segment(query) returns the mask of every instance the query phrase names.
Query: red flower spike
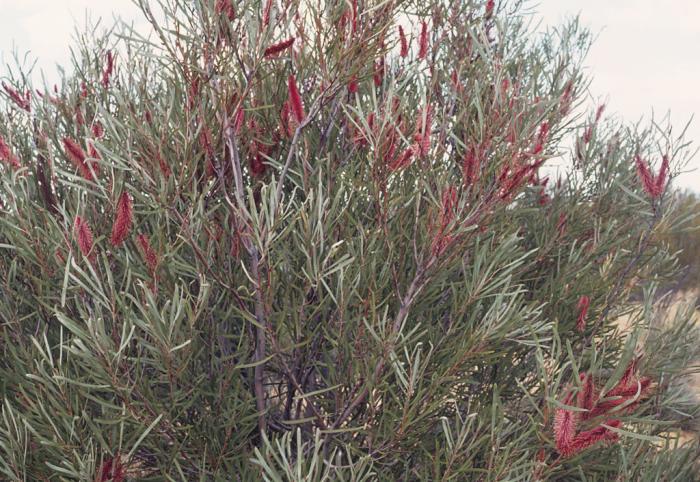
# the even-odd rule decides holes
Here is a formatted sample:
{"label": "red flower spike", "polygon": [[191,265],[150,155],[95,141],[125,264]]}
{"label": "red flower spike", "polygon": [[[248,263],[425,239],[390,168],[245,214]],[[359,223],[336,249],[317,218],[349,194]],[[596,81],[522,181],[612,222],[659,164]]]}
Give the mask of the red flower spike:
{"label": "red flower spike", "polygon": [[490,19],[493,15],[493,14],[495,7],[495,0],[488,0],[486,4],[485,11],[485,17],[486,19]]}
{"label": "red flower spike", "polygon": [[102,465],[99,471],[99,479],[95,479],[100,482],[123,482],[126,478],[126,471],[121,461],[119,453],[116,453],[115,457],[107,459]]}
{"label": "red flower spike", "polygon": [[419,47],[418,58],[422,60],[422,59],[426,58],[428,51],[428,29],[426,21],[422,21],[420,37],[419,38]]}
{"label": "red flower spike", "polygon": [[535,146],[532,152],[533,155],[537,155],[541,153],[547,140],[549,132],[549,123],[545,120],[540,126]]}
{"label": "red flower spike", "polygon": [[406,36],[402,26],[398,26],[399,39],[400,43],[400,56],[403,58],[407,57],[409,50],[409,43]]}
{"label": "red flower spike", "polygon": [[[581,389],[578,393],[577,398],[577,405],[579,408],[583,408],[589,411],[593,409],[595,398],[596,397],[595,388],[593,381],[593,376],[589,374],[581,374],[580,378],[582,385]],[[586,418],[586,414],[584,412],[584,418]]]}
{"label": "red flower spike", "polygon": [[[614,442],[618,440],[619,438],[618,434],[603,426],[599,426],[591,430],[579,433],[568,446],[564,447],[560,452],[564,457],[570,457],[601,441]],[[604,423],[611,427],[617,428],[621,426],[621,422],[618,420],[609,420]]]}
{"label": "red flower spike", "polygon": [[382,85],[385,72],[385,62],[383,57],[375,61],[374,68],[373,80],[376,87],[380,87]]}
{"label": "red flower spike", "polygon": [[215,7],[216,13],[220,15],[225,14],[230,22],[235,19],[235,12],[232,0],[217,0]]}
{"label": "red flower spike", "polygon": [[474,184],[477,180],[478,172],[480,163],[477,154],[475,147],[470,147],[467,151],[464,158],[463,163],[463,174],[464,182],[465,186],[470,186]]}
{"label": "red flower spike", "polygon": [[137,242],[141,250],[142,255],[145,262],[151,272],[154,273],[157,267],[158,262],[158,258],[156,253],[151,246],[148,236],[141,234],[137,234]]}
{"label": "red flower spike", "polygon": [[272,45],[264,51],[264,57],[268,58],[277,54],[291,47],[295,41],[295,37],[291,37],[288,39]]}
{"label": "red flower spike", "polygon": [[3,88],[10,98],[20,109],[30,112],[31,110],[31,106],[29,94],[24,98],[17,90],[3,82],[2,85]]}
{"label": "red flower spike", "polygon": [[650,170],[647,162],[642,159],[638,154],[635,159],[638,174],[645,192],[653,199],[659,198],[663,193],[666,186],[669,169],[669,157],[665,154],[662,159],[662,164],[659,172],[656,177]]}
{"label": "red flower spike", "polygon": [[92,253],[93,243],[93,234],[87,222],[81,216],[76,216],[74,222],[74,233],[79,249],[83,256],[87,257],[90,259],[94,258],[94,253]]}
{"label": "red flower spike", "polygon": [[272,0],[267,0],[264,9],[263,13],[262,22],[263,26],[266,27],[269,25],[272,6]]}
{"label": "red flower spike", "polygon": [[[556,447],[559,452],[563,454],[569,451],[569,449],[576,435],[577,429],[577,418],[575,412],[562,408],[558,408],[555,413],[554,422],[554,431]],[[564,400],[564,405],[570,405],[574,395],[570,392]]]}
{"label": "red flower spike", "polygon": [[0,135],[0,160],[8,164],[14,168],[17,169],[21,167],[21,164],[17,156],[13,154],[11,150],[2,137]]}
{"label": "red flower spike", "polygon": [[402,169],[406,167],[411,163],[414,153],[413,149],[414,148],[410,147],[405,150],[389,164],[388,169],[392,172]]}
{"label": "red flower spike", "polygon": [[131,196],[125,191],[119,197],[116,208],[116,214],[112,230],[111,239],[111,244],[116,247],[123,243],[127,237],[133,225],[133,212]]}
{"label": "red flower spike", "polygon": [[114,67],[114,63],[115,59],[111,51],[108,50],[106,56],[106,62],[105,69],[103,70],[102,81],[102,85],[106,90],[109,86],[110,82],[110,78],[113,73]]}
{"label": "red flower spike", "polygon": [[302,123],[305,117],[304,110],[300,94],[297,87],[296,80],[294,75],[289,75],[288,80],[288,92],[290,105],[294,114],[295,118],[298,123]]}
{"label": "red flower spike", "polygon": [[98,139],[103,137],[104,135],[104,129],[102,125],[99,120],[95,120],[92,125],[91,130],[94,137]]}
{"label": "red flower spike", "polygon": [[657,196],[661,196],[665,188],[669,171],[669,159],[668,155],[663,155],[660,170],[656,179],[655,188],[655,192]]}
{"label": "red flower spike", "polygon": [[577,328],[579,332],[583,332],[585,330],[586,322],[586,318],[590,303],[590,299],[587,295],[582,295],[579,300],[577,307],[579,311],[577,322]]}
{"label": "red flower spike", "polygon": [[86,155],[82,148],[73,140],[67,137],[63,139],[63,144],[66,155],[78,169],[83,177],[88,181],[92,181],[94,178],[92,173],[86,162]]}
{"label": "red flower spike", "polygon": [[596,123],[599,122],[602,117],[603,114],[606,106],[603,104],[598,107],[596,112],[595,121]]}
{"label": "red flower spike", "polygon": [[348,84],[348,93],[353,94],[357,93],[359,85],[356,76],[352,76]]}

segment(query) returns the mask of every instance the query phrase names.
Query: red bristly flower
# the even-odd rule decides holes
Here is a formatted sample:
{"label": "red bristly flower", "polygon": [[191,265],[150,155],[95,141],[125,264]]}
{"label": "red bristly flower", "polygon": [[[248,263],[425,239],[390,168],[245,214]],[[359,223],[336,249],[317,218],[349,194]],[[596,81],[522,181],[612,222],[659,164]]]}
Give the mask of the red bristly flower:
{"label": "red bristly flower", "polygon": [[532,152],[533,155],[538,155],[543,151],[545,143],[546,143],[549,131],[549,123],[545,120],[540,126],[536,142]]}
{"label": "red bristly flower", "polygon": [[235,19],[235,12],[234,7],[231,0],[217,0],[215,7],[216,14],[225,14],[230,22]]}
{"label": "red bristly flower", "polygon": [[94,137],[98,139],[104,136],[104,129],[102,125],[99,120],[95,120],[92,125],[91,129]]}
{"label": "red bristly flower", "polygon": [[305,117],[304,110],[300,94],[297,87],[296,80],[294,75],[289,75],[288,80],[288,92],[290,105],[295,117],[296,121],[301,124]]}
{"label": "red bristly flower", "polygon": [[[567,451],[577,432],[577,417],[574,411],[563,408],[558,408],[555,413],[553,429],[554,431],[556,447],[559,452],[563,454]],[[570,405],[573,398],[573,393],[568,394],[563,403],[566,405]]]}
{"label": "red bristly flower", "polygon": [[495,7],[495,0],[488,0],[485,9],[485,17],[486,19],[490,19],[493,15],[493,14]]}
{"label": "red bristly flower", "polygon": [[6,143],[4,139],[0,135],[0,160],[7,163],[11,166],[16,169],[21,167],[21,164],[19,160],[16,155],[14,155],[9,147]]}
{"label": "red bristly flower", "polygon": [[403,29],[399,24],[398,29],[400,44],[400,56],[403,58],[407,57],[409,50],[409,44],[407,38]]}
{"label": "red bristly flower", "polygon": [[67,137],[63,139],[64,149],[67,156],[79,170],[81,174],[86,180],[91,181],[94,179],[93,175],[86,162],[86,155],[82,148],[73,140]]}
{"label": "red bristly flower", "polygon": [[93,234],[87,222],[81,216],[76,216],[74,222],[74,233],[79,249],[83,256],[87,257],[90,259],[94,258],[94,253],[92,253],[93,243]]}
{"label": "red bristly flower", "polygon": [[638,174],[645,192],[653,199],[660,197],[663,193],[667,180],[669,168],[669,158],[667,155],[663,155],[661,169],[656,177],[651,172],[647,163],[638,154],[635,159]]}
{"label": "red bristly flower", "polygon": [[388,169],[392,172],[402,169],[410,165],[412,159],[414,154],[413,147],[410,147],[406,149],[389,164]]}
{"label": "red bristly flower", "polygon": [[264,51],[264,56],[267,58],[277,54],[283,51],[292,46],[295,40],[295,37],[291,37],[288,39],[272,45]]}
{"label": "red bristly flower", "polygon": [[426,21],[422,21],[420,37],[419,38],[419,47],[418,58],[423,59],[427,56],[428,50],[428,30]]}
{"label": "red bristly flower", "polygon": [[109,88],[110,78],[113,73],[114,65],[114,57],[111,51],[109,49],[106,54],[106,65],[103,71],[102,80],[102,84],[105,89]]}
{"label": "red bristly flower", "polygon": [[356,76],[352,76],[348,84],[348,92],[351,94],[355,94],[358,90],[359,84]]}
{"label": "red bristly flower", "polygon": [[27,95],[23,97],[17,90],[3,82],[2,85],[3,88],[14,103],[20,108],[28,112],[32,111],[31,110],[30,95],[27,91]]}
{"label": "red bristly flower", "polygon": [[579,332],[583,332],[585,330],[586,322],[586,318],[590,303],[589,297],[585,295],[580,297],[577,307],[579,311],[577,322],[577,328]]}
{"label": "red bristly flower", "polygon": [[115,219],[113,225],[111,237],[111,244],[116,247],[123,243],[127,237],[133,225],[133,215],[132,200],[128,193],[125,190],[120,196],[117,202]]}
{"label": "red bristly flower", "polygon": [[127,476],[126,471],[121,461],[120,453],[117,453],[114,457],[106,460],[101,466],[99,479],[95,479],[100,482],[123,482]]}
{"label": "red bristly flower", "polygon": [[158,262],[158,258],[156,253],[151,246],[148,236],[141,234],[137,234],[137,241],[141,250],[143,258],[146,264],[151,272],[155,272]]}

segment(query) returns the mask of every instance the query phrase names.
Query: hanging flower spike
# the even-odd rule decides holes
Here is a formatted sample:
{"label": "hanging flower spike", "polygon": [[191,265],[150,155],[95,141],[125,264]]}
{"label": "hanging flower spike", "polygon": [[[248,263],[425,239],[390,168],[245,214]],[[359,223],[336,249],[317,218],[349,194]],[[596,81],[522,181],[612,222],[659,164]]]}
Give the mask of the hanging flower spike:
{"label": "hanging flower spike", "polygon": [[465,186],[470,186],[474,185],[477,179],[479,162],[476,151],[476,148],[472,146],[468,148],[463,161],[463,178]]}
{"label": "hanging flower spike", "polygon": [[30,112],[31,108],[30,96],[28,94],[24,97],[15,89],[8,85],[3,82],[2,85],[3,88],[10,98],[20,109]]}
{"label": "hanging flower spike", "polygon": [[296,120],[300,125],[305,117],[304,110],[300,94],[297,87],[296,80],[294,75],[289,75],[288,80],[288,93],[290,105],[294,114]]}
{"label": "hanging flower spike", "polygon": [[93,234],[87,222],[81,216],[76,216],[74,222],[74,233],[79,249],[83,256],[84,256],[91,260],[94,259],[94,253],[92,252],[93,244]]}
{"label": "hanging flower spike", "polygon": [[111,244],[116,247],[123,243],[127,237],[133,225],[133,213],[132,200],[128,193],[125,190],[120,196],[117,202],[115,219],[113,225],[111,237]]}
{"label": "hanging flower spike", "polygon": [[407,38],[403,29],[399,24],[398,29],[400,45],[400,56],[403,58],[407,57],[409,50],[409,44]]}
{"label": "hanging flower spike", "polygon": [[63,144],[66,155],[78,169],[83,177],[88,181],[92,181],[94,178],[92,173],[86,162],[86,155],[82,148],[73,140],[67,137],[63,139]]}
{"label": "hanging flower spike", "polygon": [[106,90],[109,86],[110,82],[110,78],[113,73],[114,65],[114,57],[111,51],[109,49],[106,54],[106,65],[103,71],[102,80],[102,85]]}
{"label": "hanging flower spike", "polygon": [[428,31],[427,22],[424,20],[421,25],[421,31],[419,39],[419,47],[418,58],[421,60],[427,57],[428,50]]}
{"label": "hanging flower spike", "polygon": [[274,44],[267,48],[264,52],[264,58],[268,58],[277,54],[291,47],[295,41],[295,37],[291,37],[288,39],[280,42],[276,44]]}
{"label": "hanging flower spike", "polygon": [[577,307],[579,311],[577,321],[577,330],[580,332],[584,332],[586,325],[586,318],[590,303],[590,299],[587,295],[582,295],[579,299]]}
{"label": "hanging flower spike", "polygon": [[2,137],[0,135],[0,160],[8,164],[15,169],[21,168],[21,164],[17,156],[13,154],[11,150]]}
{"label": "hanging flower spike", "polygon": [[99,175],[99,166],[98,162],[101,158],[101,157],[94,144],[93,140],[87,140],[88,151],[88,155],[85,162],[89,167],[95,175]]}
{"label": "hanging flower spike", "polygon": [[158,258],[156,253],[151,246],[148,236],[141,234],[137,234],[137,241],[142,253],[143,258],[152,274],[154,273],[157,267],[158,262]]}

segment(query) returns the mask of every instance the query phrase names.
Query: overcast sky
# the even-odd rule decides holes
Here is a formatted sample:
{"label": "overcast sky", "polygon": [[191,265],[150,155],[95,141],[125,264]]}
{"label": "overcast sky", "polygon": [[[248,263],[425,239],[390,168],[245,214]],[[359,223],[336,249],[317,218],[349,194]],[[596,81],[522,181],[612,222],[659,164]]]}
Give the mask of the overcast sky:
{"label": "overcast sky", "polygon": [[[543,17],[545,25],[554,25],[566,18],[580,13],[582,22],[598,35],[586,63],[593,78],[590,95],[594,99],[608,100],[608,113],[614,113],[629,121],[637,121],[641,117],[649,118],[653,110],[657,118],[670,110],[677,129],[686,123],[695,112],[700,112],[700,56],[697,51],[700,41],[700,0],[675,0],[662,2],[655,0],[536,0],[531,2]],[[39,59],[39,64],[51,77],[56,63],[66,63],[69,57],[68,45],[76,23],[83,25],[87,11],[94,18],[102,17],[110,21],[115,13],[128,20],[140,18],[136,7],[128,0],[0,0],[0,53],[4,62],[0,67],[0,77],[14,45],[22,53],[28,50]],[[682,175],[677,185],[700,190],[700,170]],[[691,140],[700,141],[700,118],[692,124],[688,135]],[[692,168],[700,167],[700,158],[695,158]]]}

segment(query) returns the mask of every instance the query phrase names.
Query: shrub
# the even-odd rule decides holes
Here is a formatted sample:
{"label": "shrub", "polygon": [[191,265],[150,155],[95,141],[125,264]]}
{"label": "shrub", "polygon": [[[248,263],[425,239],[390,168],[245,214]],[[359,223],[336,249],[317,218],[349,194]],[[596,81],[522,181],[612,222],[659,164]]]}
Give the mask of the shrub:
{"label": "shrub", "polygon": [[[521,2],[249,1],[162,0],[138,2],[154,30],[150,39],[126,27],[97,36],[94,30],[75,46],[74,67],[55,88],[35,88],[22,68],[6,78],[1,121],[0,309],[1,357],[0,471],[7,480],[607,480],[658,480],[659,473],[689,480],[697,454],[695,442],[682,445],[670,413],[694,416],[676,381],[699,350],[686,314],[664,328],[644,350],[636,339],[655,313],[651,300],[656,284],[673,276],[676,264],[660,239],[679,223],[668,187],[687,154],[682,138],[670,138],[668,129],[624,127],[597,113],[575,116],[587,83],[580,66],[591,37],[574,22],[537,37],[528,27],[531,17]],[[557,178],[543,164],[561,154],[569,160]],[[639,311],[628,296],[641,285],[647,304]],[[622,334],[615,320],[632,313],[631,333]],[[571,135],[577,140],[570,155],[563,148]]]}

